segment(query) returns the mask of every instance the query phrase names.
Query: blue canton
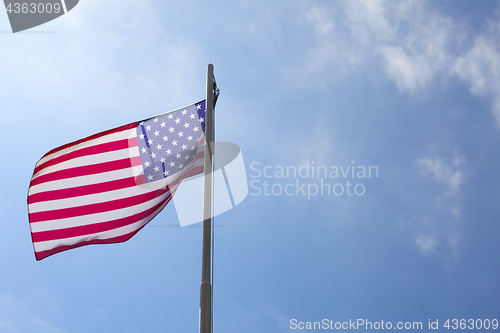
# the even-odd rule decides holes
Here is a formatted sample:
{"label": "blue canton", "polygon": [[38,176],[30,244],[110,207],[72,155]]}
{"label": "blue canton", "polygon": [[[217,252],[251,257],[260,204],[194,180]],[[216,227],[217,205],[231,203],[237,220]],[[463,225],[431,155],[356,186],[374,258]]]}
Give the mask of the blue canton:
{"label": "blue canton", "polygon": [[153,182],[171,176],[180,171],[195,159],[197,150],[200,140],[204,137],[205,125],[205,100],[182,109],[177,110],[160,116],[151,118],[139,123],[136,130],[137,131],[138,145],[146,182]]}

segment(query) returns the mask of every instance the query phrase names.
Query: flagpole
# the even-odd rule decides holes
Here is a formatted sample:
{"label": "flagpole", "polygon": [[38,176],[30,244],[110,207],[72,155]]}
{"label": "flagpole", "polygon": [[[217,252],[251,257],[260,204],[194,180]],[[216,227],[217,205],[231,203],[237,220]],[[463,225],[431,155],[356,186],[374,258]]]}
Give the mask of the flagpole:
{"label": "flagpole", "polygon": [[200,288],[200,314],[199,333],[211,333],[212,323],[212,310],[211,306],[212,292],[212,288],[210,279],[211,247],[211,231],[212,217],[211,206],[212,200],[211,196],[212,188],[212,154],[211,150],[213,134],[213,102],[214,86],[213,65],[209,63],[207,71],[206,115],[205,118],[205,140],[206,142],[204,154],[204,190],[203,213],[203,232],[202,255],[202,280]]}

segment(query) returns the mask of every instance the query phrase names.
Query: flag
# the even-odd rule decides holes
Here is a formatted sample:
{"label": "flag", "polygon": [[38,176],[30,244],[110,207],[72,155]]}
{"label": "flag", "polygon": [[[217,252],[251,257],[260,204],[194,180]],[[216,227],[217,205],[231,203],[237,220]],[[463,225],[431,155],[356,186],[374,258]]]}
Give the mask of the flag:
{"label": "flag", "polygon": [[159,213],[171,199],[181,180],[203,172],[205,117],[205,100],[190,106],[139,122],[133,123],[93,135],[51,150],[37,162],[28,191],[28,213],[32,239],[36,259],[40,260],[59,252],[86,245],[124,242],[133,236]]}

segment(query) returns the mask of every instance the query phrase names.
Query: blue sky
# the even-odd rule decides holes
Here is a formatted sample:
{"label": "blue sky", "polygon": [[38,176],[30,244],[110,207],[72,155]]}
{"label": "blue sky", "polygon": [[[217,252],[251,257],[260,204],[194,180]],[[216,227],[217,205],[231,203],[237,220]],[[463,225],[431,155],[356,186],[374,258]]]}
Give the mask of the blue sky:
{"label": "blue sky", "polygon": [[82,0],[70,13],[25,33],[11,34],[7,14],[0,14],[0,96],[4,123],[0,148],[3,174],[0,233],[0,332],[190,332],[198,330],[199,287],[201,276],[201,228],[180,228],[173,204],[169,206],[126,244],[89,246],[60,253],[36,263],[27,219],[26,195],[35,162],[50,149],[95,133],[176,109],[204,99],[207,63],[213,63],[221,94],[217,107],[217,138],[241,146],[249,182],[262,189],[264,180],[277,190],[291,183],[320,184],[321,178],[264,178],[249,166],[260,169],[312,164],[328,166],[378,166],[378,178],[324,178],[323,182],[363,184],[364,195],[274,195],[256,194],[255,187],[239,206],[217,217],[215,238],[214,327],[216,332],[291,332],[290,319],[305,322],[327,319],[340,322],[361,319],[377,322],[427,322],[439,319],[440,331],[446,319],[497,319],[500,304],[499,185],[500,111],[500,6],[494,1],[293,1],[182,1]]}

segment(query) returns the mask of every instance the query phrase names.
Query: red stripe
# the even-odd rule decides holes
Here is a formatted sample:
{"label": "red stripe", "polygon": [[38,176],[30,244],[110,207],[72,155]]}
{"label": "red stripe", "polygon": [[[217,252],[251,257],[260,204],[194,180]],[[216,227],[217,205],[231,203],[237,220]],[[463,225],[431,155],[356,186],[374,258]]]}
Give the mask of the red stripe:
{"label": "red stripe", "polygon": [[87,241],[83,241],[79,243],[72,245],[61,246],[45,251],[35,252],[35,256],[37,261],[41,260],[50,256],[54,254],[75,248],[81,247],[86,245],[99,244],[106,244],[119,243],[124,242],[128,240],[132,237],[146,225],[142,226],[142,227],[127,234],[107,239],[98,239]]}
{"label": "red stripe", "polygon": [[30,187],[43,183],[53,181],[90,175],[113,171],[123,169],[129,168],[135,166],[141,165],[141,160],[139,156],[135,157],[128,158],[112,161],[96,164],[82,166],[71,168],[64,169],[43,175],[40,176],[32,180],[30,184]]}
{"label": "red stripe", "polygon": [[79,243],[72,245],[60,246],[49,250],[36,252],[35,253],[36,260],[41,260],[47,257],[57,253],[71,249],[76,248],[87,245],[96,244],[108,244],[124,242],[128,240],[132,237],[139,231],[157,215],[161,212],[162,208],[156,214],[152,215],[146,223],[138,229],[131,232],[127,234],[111,238],[105,239],[97,239],[89,241],[83,241]]}
{"label": "red stripe", "polygon": [[69,198],[105,192],[127,188],[138,185],[137,183],[137,179],[133,177],[128,178],[120,179],[112,181],[83,186],[75,187],[37,193],[28,196],[28,204],[47,201],[64,199]]}
{"label": "red stripe", "polygon": [[187,171],[185,175],[184,174],[183,179],[186,179],[193,176],[200,174],[204,172],[204,166],[198,166],[200,167],[195,167]]}
{"label": "red stripe", "polygon": [[104,232],[126,226],[137,222],[148,217],[150,215],[154,213],[160,206],[169,202],[171,198],[170,194],[165,199],[156,205],[144,211],[124,218],[98,223],[69,228],[38,232],[33,233],[33,241],[38,242],[54,240],[93,234],[101,232]]}
{"label": "red stripe", "polygon": [[167,187],[154,191],[135,196],[109,201],[74,207],[48,211],[29,213],[29,219],[31,223],[75,217],[100,213],[121,209],[143,203],[158,197],[166,193],[168,191]]}
{"label": "red stripe", "polygon": [[77,145],[84,142],[92,140],[111,134],[124,131],[129,129],[136,128],[139,122],[135,122],[127,125],[122,126],[112,129],[101,132],[82,139],[69,143],[59,147],[53,149],[45,154],[41,159],[57,152]]}
{"label": "red stripe", "polygon": [[130,233],[112,238],[108,239],[99,239],[88,241],[83,241],[79,243],[74,245],[64,246],[57,247],[46,251],[35,252],[35,256],[37,261],[41,260],[50,256],[57,253],[76,248],[88,245],[97,244],[108,244],[125,242],[135,235],[143,227]]}
{"label": "red stripe", "polygon": [[58,164],[75,158],[92,155],[104,153],[119,150],[126,149],[132,147],[139,146],[136,138],[131,139],[124,139],[105,143],[79,149],[49,160],[42,164],[36,167],[34,171],[34,175],[35,175],[42,170],[50,166]]}

